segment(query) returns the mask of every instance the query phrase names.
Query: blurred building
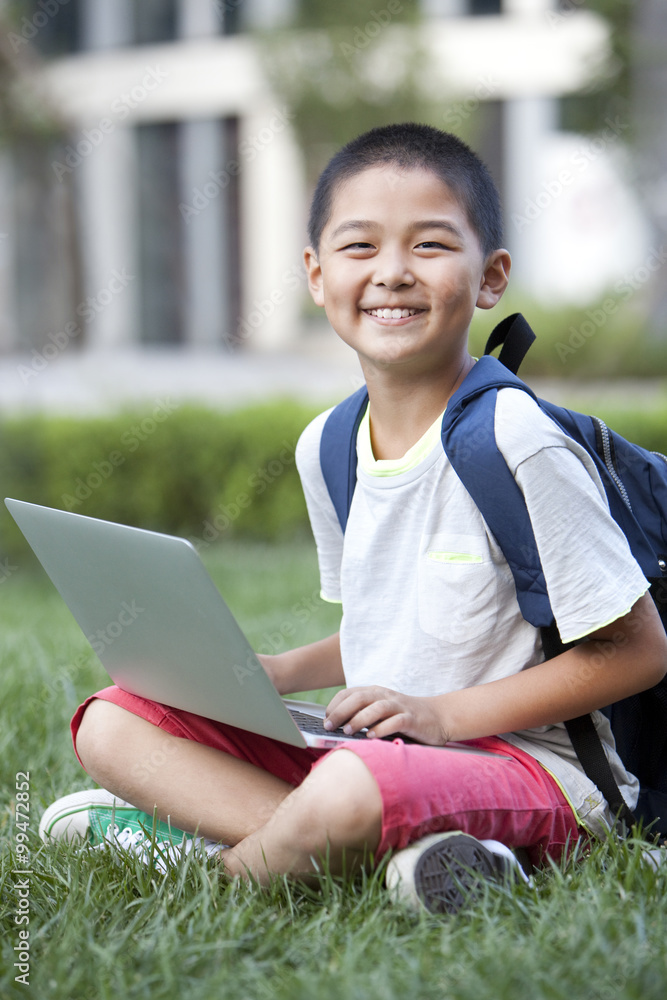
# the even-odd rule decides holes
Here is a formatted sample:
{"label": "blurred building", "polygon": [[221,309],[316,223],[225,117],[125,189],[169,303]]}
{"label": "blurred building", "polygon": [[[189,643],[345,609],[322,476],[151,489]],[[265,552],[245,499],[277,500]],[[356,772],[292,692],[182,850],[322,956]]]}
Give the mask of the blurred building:
{"label": "blurred building", "polygon": [[[301,157],[286,108],[268,85],[252,29],[271,29],[289,23],[295,0],[30,0],[3,45],[18,67],[33,47],[45,60],[37,75],[38,91],[66,125],[65,137],[16,140],[0,156],[0,352],[41,353],[47,360],[75,343],[93,352],[139,344],[214,349],[237,344],[258,351],[290,346],[298,335],[306,285],[301,260],[307,199]],[[480,145],[505,194],[509,240],[522,286],[540,297],[567,295],[575,278],[583,298],[610,280],[602,245],[609,235],[589,239],[601,175],[612,194],[618,178],[609,167],[623,124],[610,131],[606,149],[586,153],[558,134],[555,109],[558,96],[585,87],[610,54],[607,26],[571,0],[421,0],[433,62],[427,85],[447,103],[442,125],[455,131],[483,104],[488,114]],[[558,264],[561,243],[567,244],[571,221],[565,208],[582,195],[579,180],[595,180],[588,195],[589,225],[577,237],[582,252],[568,274]],[[631,205],[625,237],[625,257],[635,259],[643,235]],[[555,266],[535,265],[552,248]],[[378,11],[387,18],[391,5],[378,0]],[[589,159],[578,175],[572,159]]]}
{"label": "blurred building", "polygon": [[278,305],[301,283],[299,275],[282,273],[300,260],[303,204],[300,158],[290,129],[289,112],[266,87],[253,45],[238,29],[242,9],[245,27],[270,26],[289,14],[290,0],[60,0],[34,0],[7,41],[19,60],[29,43],[45,56],[40,82],[46,98],[69,125],[66,139],[49,144],[21,141],[3,158],[1,230],[6,233],[5,294],[11,303],[0,333],[2,349],[41,347],[49,331],[60,339],[83,340],[89,348],[119,347],[130,343],[211,346],[232,343],[259,316],[260,337],[267,347],[286,336],[298,315],[297,295],[281,315]]}

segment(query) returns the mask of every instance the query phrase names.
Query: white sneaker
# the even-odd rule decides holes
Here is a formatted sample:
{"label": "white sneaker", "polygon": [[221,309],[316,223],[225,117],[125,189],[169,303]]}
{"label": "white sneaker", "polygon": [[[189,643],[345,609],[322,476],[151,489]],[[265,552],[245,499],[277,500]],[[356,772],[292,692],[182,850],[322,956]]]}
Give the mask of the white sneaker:
{"label": "white sneaker", "polygon": [[42,840],[84,840],[92,849],[105,849],[113,845],[139,855],[144,863],[149,863],[152,855],[157,870],[165,874],[169,865],[199,846],[210,858],[225,846],[199,837],[193,838],[169,823],[154,821],[153,816],[138,809],[104,789],[93,789],[73,793],[59,799],[46,809],[40,821],[39,833]]}
{"label": "white sneaker", "polygon": [[416,908],[423,907],[434,913],[456,913],[479,884],[486,879],[505,879],[515,876],[526,882],[530,881],[510,848],[494,840],[479,840],[460,831],[451,831],[428,836],[395,853],[388,863],[386,874],[386,887],[393,891],[398,899]]}
{"label": "white sneaker", "polygon": [[[106,837],[107,830],[112,826],[129,827],[135,830],[153,830],[153,817],[104,789],[91,789],[69,794],[55,801],[43,813],[39,826],[39,834],[43,841],[54,840],[74,841],[81,838],[93,845],[101,843]],[[184,832],[168,824],[157,821],[156,832],[163,839],[167,837],[180,842]]]}
{"label": "white sneaker", "polygon": [[641,855],[643,862],[657,872],[664,863],[667,859],[667,849],[663,846],[658,846],[658,847],[643,849]]}

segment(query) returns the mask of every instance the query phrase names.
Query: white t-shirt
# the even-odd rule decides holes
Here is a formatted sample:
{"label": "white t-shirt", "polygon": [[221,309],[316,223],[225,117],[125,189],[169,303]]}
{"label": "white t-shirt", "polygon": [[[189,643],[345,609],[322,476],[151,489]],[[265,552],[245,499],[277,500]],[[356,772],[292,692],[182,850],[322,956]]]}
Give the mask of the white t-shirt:
{"label": "white t-shirt", "polygon": [[[518,604],[512,574],[486,523],[452,467],[441,445],[439,420],[400,462],[378,462],[373,458],[367,419],[359,429],[357,483],[344,536],[320,471],[319,445],[328,410],[305,428],[295,453],[317,546],[323,599],[342,601],[341,650],[347,686],[378,684],[412,695],[432,696],[508,676],[544,660],[539,631],[523,619]],[[526,499],[554,614],[563,642],[579,638],[625,615],[649,585],[631,554],[626,539],[609,514],[603,487],[588,454],[553,423],[524,391],[505,388],[498,393],[495,423],[496,441]],[[583,773],[563,724],[503,735],[506,740],[530,753],[552,773],[570,800],[581,822],[599,833],[611,818],[600,792]],[[622,792],[631,807],[636,803],[638,784],[617,758],[606,717],[594,714]]]}

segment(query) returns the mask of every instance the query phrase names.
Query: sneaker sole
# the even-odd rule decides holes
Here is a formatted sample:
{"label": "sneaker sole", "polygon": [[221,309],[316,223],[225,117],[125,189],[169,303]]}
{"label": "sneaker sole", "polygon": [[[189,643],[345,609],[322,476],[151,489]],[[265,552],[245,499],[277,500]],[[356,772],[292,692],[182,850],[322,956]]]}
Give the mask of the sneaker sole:
{"label": "sneaker sole", "polygon": [[452,914],[458,912],[478,886],[486,880],[507,875],[509,867],[504,859],[493,854],[474,838],[461,834],[436,842],[424,850],[417,862],[413,875],[415,890],[422,903],[430,912]]}

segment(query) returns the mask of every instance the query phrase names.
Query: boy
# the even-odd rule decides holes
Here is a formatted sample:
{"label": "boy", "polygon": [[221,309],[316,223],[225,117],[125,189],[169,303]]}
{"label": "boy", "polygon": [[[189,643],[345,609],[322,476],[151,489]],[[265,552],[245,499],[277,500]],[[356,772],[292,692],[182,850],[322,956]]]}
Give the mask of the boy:
{"label": "boy", "polygon": [[[644,578],[607,509],[602,487],[588,456],[547,418],[524,392],[506,388],[497,394],[497,442],[526,498],[561,639],[580,643],[545,663],[539,632],[522,618],[507,563],[441,448],[440,425],[447,402],[475,363],[466,348],[474,308],[491,309],[501,298],[509,281],[510,259],[502,244],[498,197],[484,164],[455,136],[418,124],[376,128],[343,147],[323,172],[313,199],[306,262],[310,292],[338,334],[359,356],[371,401],[358,434],[358,479],[344,537],[319,470],[319,444],[325,413],[312,422],[300,439],[297,459],[318,550],[323,598],[343,601],[341,634],[261,661],[281,694],[345,684],[327,708],[328,725],[354,733],[367,726],[368,736],[329,752],[295,749],[108,688],[81,706],[73,721],[74,745],[86,771],[110,793],[52,805],[45,829],[59,836],[78,809],[79,832],[95,826],[113,796],[227,847],[213,847],[228,874],[267,882],[273,872],[308,878],[326,856],[332,872],[397,851],[390,865],[392,880],[431,909],[448,909],[453,871],[500,869],[513,848],[524,848],[531,862],[558,856],[583,830],[602,835],[613,820],[601,794],[581,772],[562,722],[649,687],[663,677],[667,664],[667,642]],[[622,767],[603,715],[596,719],[620,787],[632,808],[638,784]],[[149,783],[137,777],[136,763],[160,750],[169,762]],[[453,740],[485,754],[445,749]],[[379,740],[400,733],[418,742]]]}

